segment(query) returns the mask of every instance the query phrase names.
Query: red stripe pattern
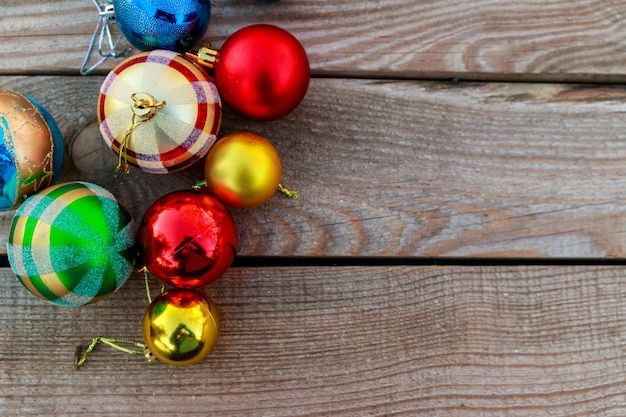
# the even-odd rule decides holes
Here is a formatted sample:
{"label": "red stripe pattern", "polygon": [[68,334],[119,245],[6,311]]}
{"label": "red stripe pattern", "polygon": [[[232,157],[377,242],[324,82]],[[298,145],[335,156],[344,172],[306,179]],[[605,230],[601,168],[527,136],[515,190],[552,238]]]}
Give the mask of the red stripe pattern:
{"label": "red stripe pattern", "polygon": [[[138,54],[128,58],[111,71],[102,84],[98,101],[98,120],[104,141],[118,155],[121,149],[128,161],[149,173],[166,173],[183,169],[204,157],[216,139],[221,120],[221,101],[214,83],[203,70],[177,53],[162,49]],[[159,109],[153,117],[131,129],[133,118],[131,99],[132,93],[148,93],[158,101],[166,101],[165,106]],[[122,146],[126,136],[126,148]]]}

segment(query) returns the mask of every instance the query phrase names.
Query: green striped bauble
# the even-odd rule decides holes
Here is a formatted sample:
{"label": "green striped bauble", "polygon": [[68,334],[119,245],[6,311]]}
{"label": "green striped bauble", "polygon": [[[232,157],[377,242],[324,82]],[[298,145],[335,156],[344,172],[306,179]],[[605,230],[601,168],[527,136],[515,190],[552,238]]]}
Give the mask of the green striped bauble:
{"label": "green striped bauble", "polygon": [[63,306],[80,306],[100,300],[117,290],[128,278],[132,272],[135,259],[135,225],[131,216],[112,194],[102,187],[84,182],[68,182],[47,188],[27,199],[15,213],[8,240],[8,258],[13,271],[28,290],[38,297]]}

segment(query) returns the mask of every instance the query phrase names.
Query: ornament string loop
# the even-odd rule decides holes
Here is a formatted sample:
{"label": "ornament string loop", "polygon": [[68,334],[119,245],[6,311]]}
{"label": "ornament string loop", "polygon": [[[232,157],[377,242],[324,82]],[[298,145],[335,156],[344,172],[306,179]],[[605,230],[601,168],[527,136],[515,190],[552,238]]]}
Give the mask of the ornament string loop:
{"label": "ornament string loop", "polygon": [[[298,198],[299,196],[299,192],[295,190],[291,190],[285,187],[281,184],[279,182],[277,190],[284,195],[289,198]],[[195,184],[191,186],[192,189],[197,190],[202,190],[202,189],[207,187],[208,185],[206,180],[198,180]]]}
{"label": "ornament string loop", "polygon": [[281,184],[278,184],[278,191],[285,195],[286,197],[291,198],[298,198],[299,196],[299,192],[297,191],[288,189]]}
{"label": "ornament string loop", "polygon": [[154,117],[160,109],[166,105],[166,101],[157,101],[152,95],[145,93],[133,93],[131,96],[131,108],[133,112],[131,121],[131,125],[120,144],[118,155],[118,164],[116,167],[116,172],[119,172],[122,168],[122,160],[124,160],[124,169],[127,174],[130,172],[130,167],[128,163],[127,148],[133,132],[138,126],[148,121]]}
{"label": "ornament string loop", "polygon": [[208,185],[206,180],[197,180],[195,184],[190,187],[195,190],[200,190],[207,187]]}
{"label": "ornament string loop", "polygon": [[[151,295],[151,291],[149,281],[149,277],[148,275],[149,271],[147,267],[143,266],[142,268],[137,271],[144,274],[144,277],[145,287],[147,299],[149,304],[151,304],[153,300]],[[162,294],[165,290],[165,285],[163,284],[161,285],[160,294]]]}
{"label": "ornament string loop", "polygon": [[102,337],[95,337],[85,350],[83,345],[77,347],[75,359],[75,368],[77,369],[84,365],[88,357],[99,343],[104,344],[125,353],[135,355],[143,355],[149,361],[153,361],[154,358],[147,348],[146,344],[134,341],[122,339],[117,339]]}
{"label": "ornament string loop", "polygon": [[[99,336],[93,338],[91,343],[86,348],[82,345],[77,346],[75,357],[75,368],[78,369],[85,363],[88,357],[93,351],[98,344],[104,344],[117,350],[128,354],[137,355],[143,355],[148,362],[156,361],[157,359],[148,348],[146,344],[130,340],[110,338]],[[136,272],[143,272],[144,276],[146,295],[149,303],[151,304],[153,300],[151,294],[147,267],[144,266]],[[165,290],[165,285],[162,285],[160,291],[161,295]]]}
{"label": "ornament string loop", "polygon": [[[133,49],[129,47],[121,51],[115,50],[122,38],[121,34],[114,42],[109,23],[115,20],[114,6],[110,3],[101,4],[96,0],[92,0],[98,11],[99,18],[91,38],[89,46],[80,68],[80,75],[88,75],[96,68],[110,58],[119,58],[128,57]],[[87,68],[89,60],[95,47],[96,40],[98,44],[98,52],[100,59],[91,66]],[[104,46],[106,41],[107,48],[106,52]]]}

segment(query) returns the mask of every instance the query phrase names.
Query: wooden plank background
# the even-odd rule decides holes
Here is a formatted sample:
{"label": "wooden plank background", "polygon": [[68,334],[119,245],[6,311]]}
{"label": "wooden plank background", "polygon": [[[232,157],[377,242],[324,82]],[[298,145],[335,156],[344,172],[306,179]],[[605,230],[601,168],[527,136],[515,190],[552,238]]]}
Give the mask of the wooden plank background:
{"label": "wooden plank background", "polygon": [[[183,368],[148,363],[104,347],[97,350],[81,370],[73,370],[74,348],[99,335],[138,340],[146,299],[139,273],[107,301],[77,309],[64,309],[41,302],[25,291],[7,267],[0,269],[0,415],[117,416],[121,415],[378,416],[620,416],[626,414],[624,244],[626,240],[626,215],[622,201],[626,184],[626,89],[618,83],[625,81],[624,1],[560,0],[511,2],[499,0],[280,1],[270,4],[242,1],[212,1],[212,22],[203,40],[219,45],[234,30],[252,23],[274,23],[295,33],[308,51],[313,73],[310,89],[300,108],[283,120],[266,124],[247,121],[225,110],[222,134],[247,129],[267,136],[283,157],[285,185],[300,191],[300,199],[274,198],[258,209],[233,211],[242,238],[237,266],[208,288],[223,314],[223,335],[214,353],[200,364]],[[123,201],[137,219],[161,193],[191,186],[202,174],[201,166],[167,176],[147,175],[135,168],[129,176],[114,174],[115,155],[104,146],[96,126],[95,101],[104,76],[115,63],[110,61],[88,78],[77,74],[97,18],[91,0],[0,0],[0,86],[33,96],[51,112],[63,132],[67,153],[62,180],[80,179],[104,185]],[[0,214],[0,254],[4,253],[12,212]]]}

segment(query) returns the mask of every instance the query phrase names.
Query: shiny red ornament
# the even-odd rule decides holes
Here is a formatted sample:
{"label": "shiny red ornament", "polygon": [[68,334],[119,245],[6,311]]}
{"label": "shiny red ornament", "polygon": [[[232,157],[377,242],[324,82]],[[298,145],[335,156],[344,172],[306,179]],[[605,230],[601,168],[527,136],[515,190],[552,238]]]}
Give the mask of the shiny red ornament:
{"label": "shiny red ornament", "polygon": [[251,119],[261,121],[272,121],[285,116],[294,110],[303,99],[307,91],[310,79],[310,68],[307,54],[298,40],[286,30],[275,26],[264,24],[258,24],[245,27],[236,32],[227,39],[219,51],[214,66],[215,81],[221,98],[238,112]]}
{"label": "shiny red ornament", "polygon": [[151,205],[144,215],[140,227],[138,239],[142,260],[148,271],[159,279],[178,288],[195,288],[209,283],[222,276],[232,263],[238,246],[238,236],[234,219],[225,206],[216,198],[209,194],[192,190],[183,190],[170,193],[160,198]]}

